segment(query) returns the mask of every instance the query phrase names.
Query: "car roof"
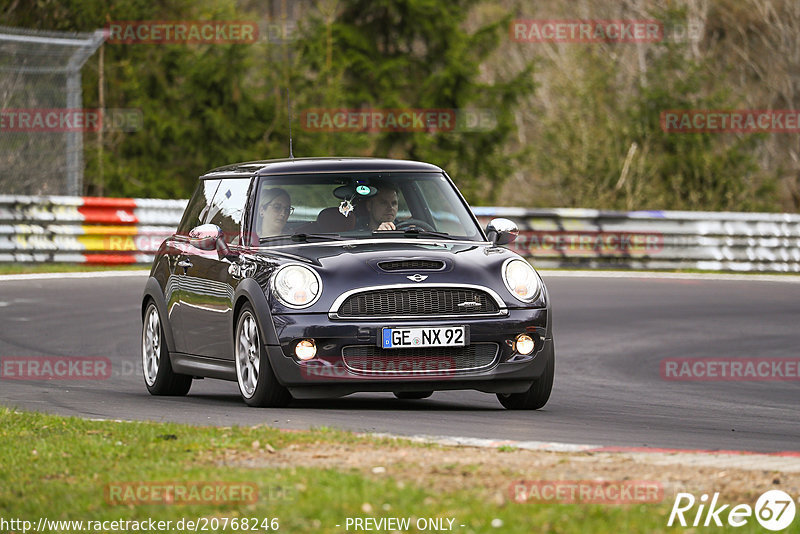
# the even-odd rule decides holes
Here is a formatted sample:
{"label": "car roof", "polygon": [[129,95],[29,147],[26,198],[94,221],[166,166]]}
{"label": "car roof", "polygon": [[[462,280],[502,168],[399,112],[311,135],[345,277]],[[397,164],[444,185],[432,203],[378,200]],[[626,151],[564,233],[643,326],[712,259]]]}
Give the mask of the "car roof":
{"label": "car roof", "polygon": [[260,175],[299,174],[329,172],[443,172],[440,167],[428,163],[406,160],[360,157],[315,157],[309,158],[276,159],[238,163],[215,168],[199,178],[206,178],[235,175]]}

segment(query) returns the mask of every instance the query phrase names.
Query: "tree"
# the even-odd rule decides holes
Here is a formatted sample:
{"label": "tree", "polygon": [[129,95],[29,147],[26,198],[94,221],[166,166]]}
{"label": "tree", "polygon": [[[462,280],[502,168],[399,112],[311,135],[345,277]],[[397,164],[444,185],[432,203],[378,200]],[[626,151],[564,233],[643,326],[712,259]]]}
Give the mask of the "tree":
{"label": "tree", "polygon": [[317,155],[332,147],[355,147],[369,155],[418,159],[438,164],[450,172],[468,200],[490,202],[495,199],[499,187],[512,171],[519,154],[510,150],[515,132],[514,114],[520,97],[534,91],[532,65],[527,65],[509,80],[485,80],[481,74],[481,66],[498,46],[510,23],[510,14],[470,31],[466,27],[469,10],[482,2],[478,0],[456,0],[449,2],[426,0],[353,0],[339,3],[327,2],[319,4],[319,15],[311,17],[306,37],[301,44],[298,81],[302,88],[304,104],[331,108],[428,109],[455,110],[463,122],[463,111],[471,109],[489,110],[497,123],[486,131],[468,131],[462,121],[454,130],[434,132],[329,133],[316,135],[324,140],[319,144],[307,136],[302,145]]}
{"label": "tree", "polygon": [[[98,169],[102,157],[105,195],[172,198],[189,196],[198,175],[211,168],[237,161],[285,155],[284,133],[272,131],[277,113],[276,94],[271,90],[281,79],[261,58],[269,52],[267,42],[252,44],[104,44],[104,71],[106,91],[105,108],[131,108],[141,111],[143,126],[134,132],[105,132],[102,154],[98,159],[95,133],[85,133],[85,192],[92,195],[97,191]],[[5,23],[38,29],[88,31],[104,27],[110,21],[220,20],[245,20],[253,18],[239,11],[234,0],[175,0],[169,3],[133,2],[106,3],[95,0],[66,0],[62,2],[14,3],[3,11]],[[94,57],[84,70],[84,107],[98,107],[98,67]]]}

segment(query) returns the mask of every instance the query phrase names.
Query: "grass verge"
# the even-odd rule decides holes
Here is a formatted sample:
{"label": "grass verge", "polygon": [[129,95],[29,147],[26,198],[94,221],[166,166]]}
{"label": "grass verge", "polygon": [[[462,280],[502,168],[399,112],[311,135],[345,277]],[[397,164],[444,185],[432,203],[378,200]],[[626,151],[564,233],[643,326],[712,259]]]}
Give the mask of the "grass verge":
{"label": "grass verge", "polygon": [[[520,533],[541,532],[578,533],[661,532],[686,529],[669,529],[665,526],[671,504],[666,501],[656,504],[614,505],[546,503],[517,503],[510,499],[487,498],[475,476],[478,469],[464,469],[463,483],[445,490],[423,483],[410,483],[377,468],[366,470],[349,467],[354,459],[324,469],[313,464],[277,465],[230,462],[225,458],[248,456],[279,456],[288,449],[307,450],[321,444],[401,449],[404,456],[438,447],[384,439],[365,438],[327,429],[305,432],[287,432],[263,426],[222,428],[153,423],[95,421],[0,409],[0,517],[28,520],[36,525],[39,519],[97,521],[126,520],[172,521],[171,532],[191,530],[175,528],[179,519],[206,521],[197,529],[202,532],[229,532],[244,529],[222,528],[222,520],[252,518],[276,520],[281,532],[327,533],[356,531],[347,527],[347,518],[410,518],[408,532],[418,532],[416,520],[439,519],[455,533]],[[257,488],[257,497],[252,503],[226,502],[217,496],[211,504],[129,502],[121,505],[113,501],[111,492],[123,486],[137,488],[147,483],[186,485],[239,484]],[[752,524],[735,532],[751,532]],[[265,532],[262,524],[256,529],[247,530]],[[77,531],[63,526],[58,531]],[[507,473],[511,485],[514,474]]]}

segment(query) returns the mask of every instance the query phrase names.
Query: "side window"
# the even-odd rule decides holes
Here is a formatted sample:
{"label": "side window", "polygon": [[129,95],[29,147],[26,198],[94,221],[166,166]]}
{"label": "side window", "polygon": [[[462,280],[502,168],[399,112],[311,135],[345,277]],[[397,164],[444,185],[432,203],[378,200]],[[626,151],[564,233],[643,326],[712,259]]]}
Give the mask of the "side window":
{"label": "side window", "polygon": [[215,224],[221,228],[225,237],[225,241],[230,244],[238,244],[241,224],[247,199],[247,195],[251,180],[247,178],[235,179],[222,179],[211,206],[209,223]]}
{"label": "side window", "polygon": [[215,193],[221,180],[201,180],[196,189],[188,204],[178,228],[178,235],[188,235],[189,231],[195,227],[203,224],[207,217],[208,211]]}

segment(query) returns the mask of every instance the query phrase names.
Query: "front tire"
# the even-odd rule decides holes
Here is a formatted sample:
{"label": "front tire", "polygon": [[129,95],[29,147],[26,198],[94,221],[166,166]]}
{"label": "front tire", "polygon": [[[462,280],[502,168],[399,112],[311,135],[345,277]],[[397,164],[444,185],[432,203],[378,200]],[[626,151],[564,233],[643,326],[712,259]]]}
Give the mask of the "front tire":
{"label": "front tire", "polygon": [[245,304],[242,308],[237,321],[234,340],[234,351],[237,380],[241,396],[247,405],[255,407],[282,407],[287,405],[292,398],[288,390],[278,382],[270,364],[259,326],[252,308],[249,304]]}
{"label": "front tire", "polygon": [[154,302],[150,300],[147,305],[143,319],[141,352],[142,352],[143,375],[146,386],[151,395],[160,396],[183,396],[187,394],[191,387],[193,377],[176,373],[172,369],[168,351],[165,340],[164,331],[158,310]]}
{"label": "front tire", "polygon": [[497,394],[497,398],[506,409],[513,410],[537,410],[545,406],[549,399],[552,389],[554,377],[555,355],[552,355],[547,362],[544,373],[536,380],[526,392],[510,394]]}

